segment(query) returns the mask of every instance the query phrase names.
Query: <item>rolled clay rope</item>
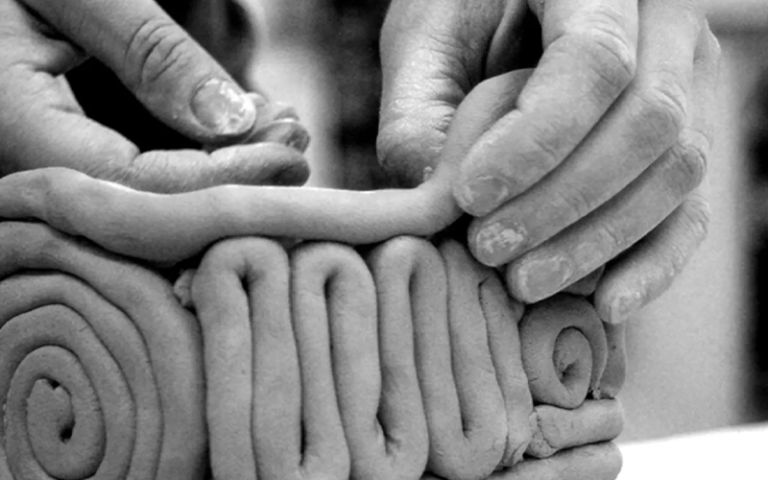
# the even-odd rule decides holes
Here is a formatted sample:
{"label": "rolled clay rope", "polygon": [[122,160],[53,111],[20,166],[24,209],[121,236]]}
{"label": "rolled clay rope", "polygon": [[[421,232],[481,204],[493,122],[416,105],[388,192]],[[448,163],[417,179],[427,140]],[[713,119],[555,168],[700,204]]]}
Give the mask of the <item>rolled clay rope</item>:
{"label": "rolled clay rope", "polygon": [[[400,315],[413,324],[416,361],[430,439],[428,469],[446,478],[457,479],[485,478],[497,467],[519,461],[531,436],[530,422],[532,403],[522,368],[515,324],[522,312],[522,306],[509,300],[493,271],[478,265],[458,243],[446,240],[438,250],[428,241],[400,236],[378,247],[367,256],[379,294],[380,321],[382,325]],[[385,315],[394,310],[397,314]]]}
{"label": "rolled clay rope", "polygon": [[[616,445],[612,443],[600,443],[562,451],[552,457],[540,460],[530,461],[525,461],[512,468],[497,472],[490,476],[488,480],[615,480],[621,471],[622,461],[621,455]],[[440,480],[440,478],[428,473],[421,480]]]}
{"label": "rolled clay rope", "polygon": [[[299,245],[289,256],[275,241],[254,238],[226,240],[209,249],[193,279],[192,299],[203,327],[208,388],[208,419],[214,476],[219,480],[257,476],[261,478],[390,478],[417,479],[425,469],[450,480],[486,479],[496,469],[513,464],[528,465],[539,461],[520,461],[535,432],[552,448],[568,448],[616,437],[611,426],[578,409],[574,415],[585,425],[577,429],[558,428],[563,421],[572,422],[574,416],[536,415],[522,364],[517,325],[523,308],[508,298],[495,272],[477,264],[457,241],[443,241],[438,248],[423,239],[398,237],[374,248],[362,258],[349,247],[327,243]],[[559,436],[534,424],[546,419]]]}
{"label": "rolled clay rope", "polygon": [[40,224],[0,222],[0,424],[0,478],[20,480],[63,479],[202,479],[205,467],[206,438],[204,413],[201,340],[195,319],[178,305],[167,282],[149,271],[78,242]]}
{"label": "rolled clay rope", "polygon": [[576,409],[570,410],[548,405],[539,405],[534,409],[537,423],[533,438],[526,452],[528,455],[538,458],[548,458],[563,449],[614,440],[621,432],[623,428],[623,411],[619,402],[613,399],[608,400],[588,400]]}
{"label": "rolled clay rope", "polygon": [[520,323],[520,332],[523,355],[523,363],[535,403],[551,405],[569,409],[577,408],[584,402],[589,392],[597,390],[607,363],[608,350],[604,327],[595,310],[584,298],[562,294],[530,306]]}
{"label": "rolled clay rope", "polygon": [[110,251],[163,264],[171,264],[194,256],[218,239],[250,235],[328,240],[354,244],[376,243],[401,234],[429,236],[442,230],[457,220],[461,213],[452,194],[452,181],[457,175],[458,164],[481,134],[515,105],[517,96],[527,80],[530,71],[515,71],[487,80],[476,87],[460,105],[447,135],[447,141],[434,174],[416,189],[355,192],[321,188],[222,186],[187,193],[164,195],[138,191],[67,169],[50,168],[18,173],[0,179],[0,218],[13,219],[37,218],[63,232],[88,238]]}
{"label": "rolled clay rope", "polygon": [[372,278],[361,258],[348,247],[335,244],[311,244],[296,249],[289,263],[287,254],[277,243],[262,239],[237,239],[219,243],[206,254],[193,281],[193,301],[204,328],[209,384],[209,418],[214,476],[219,480],[257,476],[263,479],[317,478],[376,478],[420,478],[427,458],[427,433],[412,354],[413,342],[408,318],[397,318],[385,327],[377,323],[376,296]]}

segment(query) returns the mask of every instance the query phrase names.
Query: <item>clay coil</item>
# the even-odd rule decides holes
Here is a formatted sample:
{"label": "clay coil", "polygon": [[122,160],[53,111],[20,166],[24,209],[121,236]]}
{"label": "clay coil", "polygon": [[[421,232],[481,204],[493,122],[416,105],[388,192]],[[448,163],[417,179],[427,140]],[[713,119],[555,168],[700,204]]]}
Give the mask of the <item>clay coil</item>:
{"label": "clay coil", "polygon": [[619,402],[615,400],[587,400],[578,408],[570,410],[548,405],[539,405],[535,408],[536,426],[532,441],[528,447],[527,454],[537,458],[547,458],[564,449],[614,440],[621,433],[624,424],[623,411]]}
{"label": "clay coil", "polygon": [[217,240],[242,236],[260,236],[332,241],[353,244],[373,244],[404,234],[426,237],[441,231],[460,218],[461,212],[452,194],[452,181],[456,177],[459,164],[475,141],[499,118],[514,107],[518,95],[531,72],[520,70],[489,79],[477,86],[461,104],[451,124],[438,166],[428,180],[412,190],[391,189],[364,192],[302,187],[262,187],[229,185],[176,194],[159,194],[139,191],[64,168],[47,168],[17,173],[0,179],[0,219],[38,219],[61,231],[77,237],[85,237],[110,251],[164,265],[173,264],[199,254]]}
{"label": "clay coil", "polygon": [[606,366],[608,353],[604,327],[595,310],[584,298],[563,294],[533,305],[529,307],[520,324],[520,332],[523,354],[523,363],[535,403],[551,405],[571,409],[579,407],[585,400],[589,392],[597,389]]}
{"label": "clay coil", "polygon": [[38,224],[7,222],[0,224],[0,413],[0,478],[17,480],[40,479],[200,479],[204,475],[206,442],[201,366],[200,337],[195,318],[176,303],[169,284],[158,275]]}

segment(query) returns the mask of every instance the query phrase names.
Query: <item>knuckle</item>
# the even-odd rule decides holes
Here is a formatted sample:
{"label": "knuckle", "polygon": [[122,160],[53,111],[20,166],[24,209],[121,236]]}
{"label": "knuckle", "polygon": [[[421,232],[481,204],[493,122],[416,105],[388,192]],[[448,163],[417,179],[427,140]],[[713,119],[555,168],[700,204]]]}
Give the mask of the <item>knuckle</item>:
{"label": "knuckle", "polygon": [[129,86],[140,92],[145,92],[149,90],[171,72],[177,71],[192,61],[188,50],[189,39],[186,33],[170,19],[162,18],[151,18],[141,23],[134,31],[129,42],[124,55],[124,65],[128,78]]}
{"label": "knuckle", "polygon": [[636,52],[629,35],[616,16],[608,11],[599,11],[591,14],[584,22],[582,27],[574,34],[580,37],[581,47],[596,65],[596,72],[607,85],[608,87],[617,91],[622,91],[634,78],[636,70]]}
{"label": "knuckle", "polygon": [[711,213],[708,201],[703,197],[697,195],[693,195],[684,202],[681,208],[681,212],[689,230],[692,234],[696,244],[700,243],[707,237],[711,220]]}
{"label": "knuckle", "polygon": [[675,174],[670,176],[674,192],[681,194],[686,194],[692,191],[702,183],[707,169],[707,161],[709,148],[706,144],[706,140],[700,134],[701,140],[692,140],[684,137],[673,149],[671,153],[675,164]]}
{"label": "knuckle", "polygon": [[571,218],[579,219],[585,216],[599,205],[599,200],[595,194],[596,189],[584,188],[572,188],[565,190],[553,190],[555,200],[567,211],[570,212]]}
{"label": "knuckle", "polygon": [[656,74],[654,79],[650,81],[637,95],[640,104],[639,121],[654,131],[657,141],[662,141],[667,138],[676,138],[682,129],[687,117],[687,92],[673,72],[661,71]]}
{"label": "knuckle", "polygon": [[604,223],[599,227],[601,236],[604,240],[605,248],[599,261],[594,262],[594,264],[588,267],[592,269],[596,268],[630,247],[633,242],[637,240],[632,234],[613,222],[609,221]]}

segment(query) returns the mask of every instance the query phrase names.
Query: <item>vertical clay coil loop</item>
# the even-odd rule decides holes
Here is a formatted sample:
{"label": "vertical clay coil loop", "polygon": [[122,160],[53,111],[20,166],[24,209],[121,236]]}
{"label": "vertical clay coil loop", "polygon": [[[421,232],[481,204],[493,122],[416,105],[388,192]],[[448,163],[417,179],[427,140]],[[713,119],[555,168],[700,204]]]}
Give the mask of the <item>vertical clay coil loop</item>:
{"label": "vertical clay coil loop", "polygon": [[207,418],[210,441],[210,460],[214,477],[220,480],[248,478],[277,479],[296,478],[301,460],[301,394],[298,361],[291,322],[289,289],[290,271],[288,256],[280,245],[271,240],[256,238],[242,238],[221,241],[208,250],[192,280],[192,302],[202,326],[207,390]]}

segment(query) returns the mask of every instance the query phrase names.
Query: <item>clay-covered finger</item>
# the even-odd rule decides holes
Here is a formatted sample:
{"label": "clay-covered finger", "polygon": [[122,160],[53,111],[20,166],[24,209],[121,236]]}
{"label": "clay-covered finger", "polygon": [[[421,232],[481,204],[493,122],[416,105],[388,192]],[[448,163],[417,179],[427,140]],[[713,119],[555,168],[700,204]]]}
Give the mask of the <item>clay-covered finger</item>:
{"label": "clay-covered finger", "polygon": [[709,202],[700,193],[696,192],[691,195],[659,226],[608,267],[605,275],[595,294],[595,304],[605,322],[617,324],[625,322],[637,311],[664,293],[683,269],[700,244],[706,237],[710,214]]}
{"label": "clay-covered finger", "polygon": [[520,331],[523,363],[535,403],[573,409],[581,405],[589,392],[597,387],[607,360],[607,344],[603,325],[592,305],[582,298],[566,294],[562,294],[529,307],[520,323]]}
{"label": "clay-covered finger", "polygon": [[[595,298],[596,305],[604,321],[612,323],[620,323],[664,292],[683,268],[706,236],[709,222],[709,211],[708,202],[701,192],[697,191],[688,196],[679,208],[650,234],[610,266]],[[699,157],[698,162],[706,164],[714,131],[715,105],[711,100],[716,95],[720,50],[719,43],[705,23],[700,36],[696,54],[692,108],[692,127],[687,133],[687,137],[681,138],[681,148],[690,150],[690,155]]]}
{"label": "clay-covered finger", "polygon": [[479,288],[479,295],[488,333],[488,341],[496,374],[496,378],[500,387],[506,408],[507,422],[507,436],[505,452],[501,461],[501,466],[510,466],[521,461],[532,435],[533,415],[533,401],[523,366],[518,324],[524,313],[523,305],[510,298],[499,277],[494,273],[487,272],[487,276]]}
{"label": "clay-covered finger", "polygon": [[525,461],[510,469],[494,473],[488,480],[615,480],[621,471],[622,459],[620,451],[614,443],[609,442],[585,446],[562,451],[549,458]]}
{"label": "clay-covered finger", "polygon": [[562,292],[587,297],[593,294],[597,288],[599,282],[605,270],[605,266],[601,266],[596,270],[565,288]]}
{"label": "clay-covered finger", "polygon": [[485,264],[495,266],[505,264],[577,222],[620,192],[676,142],[690,109],[695,51],[700,30],[700,19],[683,2],[654,0],[640,3],[641,18],[637,76],[597,126],[558,168],[524,193],[486,216],[472,223],[468,242],[476,257]]}
{"label": "clay-covered finger", "polygon": [[[507,279],[513,296],[527,302],[534,302],[551,295],[627,250],[661,223],[700,185],[705,174],[713,130],[713,113],[719,53],[717,42],[705,24],[699,27],[699,38],[694,57],[693,82],[688,103],[677,106],[687,113],[677,143],[618,195],[566,230],[508,264]],[[625,270],[622,291],[613,290],[614,297],[597,303],[604,320],[617,322],[646,303],[666,289],[674,275],[675,268],[681,268],[704,237],[707,215],[695,198],[686,215],[693,215],[694,222],[677,228],[673,236],[667,236],[664,247],[642,250],[647,253],[635,254],[632,263],[643,268],[632,268],[627,261],[616,262]],[[667,13],[670,9],[650,1],[648,5]],[[670,99],[670,109],[677,108]],[[677,87],[666,85],[672,91]]]}
{"label": "clay-covered finger", "polygon": [[539,19],[542,26],[544,52],[534,72],[520,96],[515,107],[476,142],[463,164],[455,192],[460,205],[465,211],[477,216],[486,215],[511,198],[525,191],[557,167],[582,141],[632,80],[635,72],[638,26],[637,0],[548,0],[529,3]]}
{"label": "clay-covered finger", "polygon": [[514,260],[505,267],[507,283],[513,296],[525,302],[535,302],[553,295],[567,285],[573,283],[614,258],[646,235],[674,211],[691,191],[699,185],[704,175],[704,159],[700,154],[707,147],[694,147],[690,145],[673,147],[619,195],[575,225],[533,250]]}
{"label": "clay-covered finger", "polygon": [[621,433],[624,423],[623,411],[620,404],[617,400],[588,400],[579,407],[573,410],[560,408],[549,405],[540,405],[535,408],[536,426],[532,441],[526,453],[531,456],[538,458],[547,458],[564,449],[604,442],[615,439]]}

